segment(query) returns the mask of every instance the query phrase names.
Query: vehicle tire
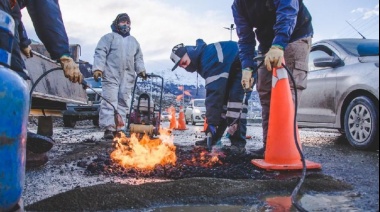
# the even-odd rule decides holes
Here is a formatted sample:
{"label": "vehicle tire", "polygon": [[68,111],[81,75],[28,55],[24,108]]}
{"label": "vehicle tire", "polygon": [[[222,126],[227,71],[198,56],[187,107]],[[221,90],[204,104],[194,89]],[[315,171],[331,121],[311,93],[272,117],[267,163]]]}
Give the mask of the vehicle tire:
{"label": "vehicle tire", "polygon": [[371,99],[364,96],[360,96],[353,99],[350,103],[345,113],[344,120],[344,127],[346,136],[350,144],[357,149],[364,150],[375,148],[379,147],[378,137],[379,123],[378,121],[379,117],[379,109]]}
{"label": "vehicle tire", "polygon": [[92,120],[93,125],[98,127],[99,125],[99,118],[96,118]]}
{"label": "vehicle tire", "polygon": [[74,128],[76,124],[76,120],[71,117],[65,117],[64,115],[63,119],[64,127]]}
{"label": "vehicle tire", "polygon": [[192,125],[195,126],[196,124],[195,120],[194,122],[194,117],[192,115],[191,119]]}

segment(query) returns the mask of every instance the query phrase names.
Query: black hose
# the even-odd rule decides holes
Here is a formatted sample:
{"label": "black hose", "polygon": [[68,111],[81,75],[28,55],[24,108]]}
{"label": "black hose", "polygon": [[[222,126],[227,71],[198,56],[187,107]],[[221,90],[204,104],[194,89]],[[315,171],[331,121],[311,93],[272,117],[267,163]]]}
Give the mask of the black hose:
{"label": "black hose", "polygon": [[33,84],[30,91],[30,100],[32,100],[32,94],[34,90],[37,85],[42,79],[43,78],[48,74],[54,71],[61,70],[63,69],[59,67],[57,68],[53,68],[47,71],[40,76]]}
{"label": "black hose", "polygon": [[299,211],[303,212],[307,212],[307,210],[302,207],[297,201],[296,198],[299,191],[306,177],[306,169],[307,171],[305,158],[301,148],[298,142],[297,127],[297,122],[296,117],[297,119],[298,105],[298,95],[294,78],[288,67],[284,64],[282,64],[288,73],[291,79],[294,86],[295,98],[295,105],[294,124],[294,137],[297,149],[300,155],[302,163],[303,166],[301,179],[293,191],[291,197],[292,203]]}
{"label": "black hose", "polygon": [[[301,148],[298,141],[297,128],[297,122],[298,102],[298,94],[297,92],[295,80],[293,76],[288,67],[284,64],[281,65],[286,69],[286,70],[294,86],[295,98],[295,105],[294,124],[293,129],[294,127],[294,137],[297,149],[300,155],[302,163],[303,166],[301,179],[293,191],[291,195],[292,204],[300,211],[303,212],[307,212],[307,210],[300,205],[297,201],[296,198],[304,181],[306,177],[306,172],[307,170],[305,158]],[[253,59],[256,61],[262,60],[262,62],[258,65],[256,71],[263,64],[265,56],[260,56]]]}

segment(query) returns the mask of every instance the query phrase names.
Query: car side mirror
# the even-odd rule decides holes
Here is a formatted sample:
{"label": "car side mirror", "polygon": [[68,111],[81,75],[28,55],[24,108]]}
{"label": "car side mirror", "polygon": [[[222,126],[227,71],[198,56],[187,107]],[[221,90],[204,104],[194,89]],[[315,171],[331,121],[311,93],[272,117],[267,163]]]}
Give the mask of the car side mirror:
{"label": "car side mirror", "polygon": [[317,67],[321,67],[319,68],[326,67],[330,67],[334,68],[337,67],[342,64],[343,61],[339,58],[331,56],[327,57],[323,57],[314,59],[314,66]]}

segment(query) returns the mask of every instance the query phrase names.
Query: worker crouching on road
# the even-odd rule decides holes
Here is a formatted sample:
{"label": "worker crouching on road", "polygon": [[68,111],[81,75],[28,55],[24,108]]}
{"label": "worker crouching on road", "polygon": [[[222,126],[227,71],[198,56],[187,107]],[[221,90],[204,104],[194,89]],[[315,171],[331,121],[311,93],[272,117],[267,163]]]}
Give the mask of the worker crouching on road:
{"label": "worker crouching on road", "polygon": [[[126,116],[129,109],[128,104],[136,75],[136,74],[146,80],[146,74],[142,51],[136,38],[130,35],[131,25],[130,17],[125,13],[123,13],[118,15],[111,25],[112,32],[105,35],[99,41],[95,50],[93,69],[93,75],[95,80],[98,81],[102,76],[102,94],[115,108],[122,117],[125,124],[126,122]],[[117,131],[124,130],[126,128],[118,128],[115,124],[114,116],[115,112],[112,106],[104,100],[102,100],[100,108],[99,121],[99,126],[103,129],[105,129],[104,136],[105,139],[112,139]]]}
{"label": "worker crouching on road", "polygon": [[[236,42],[230,41],[224,41],[207,45],[202,39],[198,39],[195,46],[185,46],[182,44],[176,45],[172,50],[171,59],[175,64],[173,71],[179,66],[189,72],[197,72],[205,79],[206,95],[206,116],[208,125],[206,133],[212,133],[212,143],[214,144],[221,139],[227,127],[235,120],[240,118],[237,131],[229,137],[231,141],[231,147],[223,147],[228,149],[233,153],[245,153],[247,120],[247,106],[250,93],[247,93],[242,114],[239,113],[243,105],[244,91],[241,84],[241,80],[242,74],[240,61],[238,55],[238,47]],[[207,139],[196,142],[196,145],[207,146]]]}

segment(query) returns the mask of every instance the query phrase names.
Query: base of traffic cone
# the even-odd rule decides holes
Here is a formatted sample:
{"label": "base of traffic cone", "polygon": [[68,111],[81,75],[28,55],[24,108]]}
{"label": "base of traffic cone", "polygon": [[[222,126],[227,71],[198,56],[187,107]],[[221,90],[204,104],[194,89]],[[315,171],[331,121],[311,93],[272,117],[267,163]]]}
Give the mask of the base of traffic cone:
{"label": "base of traffic cone", "polygon": [[[288,74],[285,68],[276,68],[271,72],[273,73],[272,80],[272,87],[268,125],[267,140],[264,160],[260,159],[251,160],[252,164],[260,168],[268,170],[298,170],[303,169],[302,159],[299,150],[302,147],[298,130],[298,127],[295,123],[295,110],[288,78]],[[306,161],[306,169],[321,169],[321,165],[310,161]]]}
{"label": "base of traffic cone", "polygon": [[207,118],[204,118],[204,122],[203,129],[201,132],[206,132],[208,127],[207,120]]}
{"label": "base of traffic cone", "polygon": [[182,128],[184,129],[180,128],[182,129],[178,128],[173,129],[179,131],[184,131],[190,129],[188,128]]}
{"label": "base of traffic cone", "polygon": [[[272,170],[301,170],[303,169],[303,165],[301,161],[299,163],[285,164],[277,164],[269,163],[262,159],[254,159],[250,162],[254,165],[258,167],[269,171]],[[321,169],[321,164],[306,160],[306,168],[309,169]]]}

